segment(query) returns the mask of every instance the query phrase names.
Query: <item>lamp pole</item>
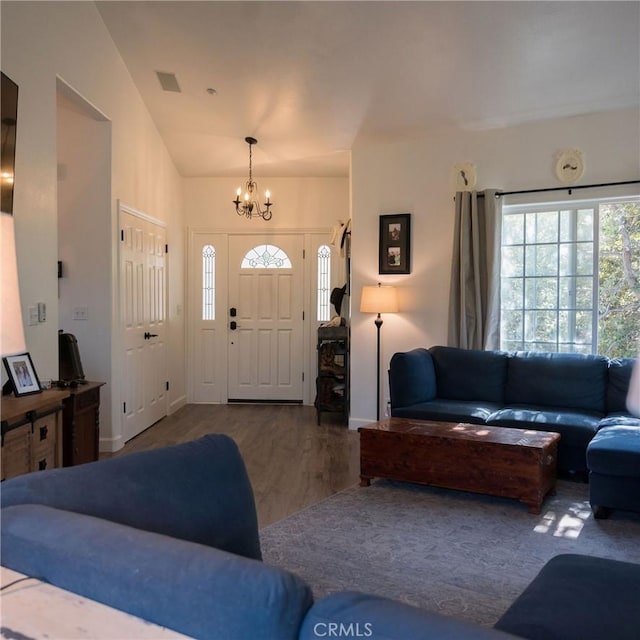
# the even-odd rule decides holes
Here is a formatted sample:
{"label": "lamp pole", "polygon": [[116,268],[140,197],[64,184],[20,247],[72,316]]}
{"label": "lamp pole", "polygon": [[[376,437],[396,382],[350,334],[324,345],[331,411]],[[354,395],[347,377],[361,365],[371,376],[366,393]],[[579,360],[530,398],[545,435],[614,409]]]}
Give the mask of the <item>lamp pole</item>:
{"label": "lamp pole", "polygon": [[381,354],[380,331],[383,321],[380,314],[379,312],[374,322],[376,326],[377,330],[377,394],[376,417],[376,421],[380,421],[380,376],[381,370],[380,364]]}
{"label": "lamp pole", "polygon": [[381,373],[381,336],[380,332],[383,321],[381,317],[381,313],[394,313],[398,311],[398,305],[396,289],[392,286],[383,286],[379,283],[375,286],[363,286],[360,307],[360,311],[366,313],[377,313],[376,317],[374,321],[377,331],[377,374],[376,381],[377,385],[376,392],[376,421],[380,420]]}

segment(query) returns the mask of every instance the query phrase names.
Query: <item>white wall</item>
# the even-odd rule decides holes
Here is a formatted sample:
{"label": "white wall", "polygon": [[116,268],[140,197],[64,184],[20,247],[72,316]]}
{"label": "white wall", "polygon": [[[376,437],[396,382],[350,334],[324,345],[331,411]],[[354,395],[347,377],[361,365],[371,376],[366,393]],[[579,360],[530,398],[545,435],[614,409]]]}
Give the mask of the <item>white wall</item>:
{"label": "white wall", "polygon": [[[58,280],[58,328],[76,336],[85,375],[88,380],[107,381],[111,376],[111,319],[112,315],[111,284],[111,247],[107,239],[111,237],[110,205],[111,175],[111,123],[98,118],[88,109],[82,110],[59,94],[57,118],[58,203],[58,258],[63,264],[63,277]],[[101,391],[101,418],[104,424],[111,424],[111,385],[106,385]],[[74,319],[74,309],[78,307],[86,309],[85,320]]]}
{"label": "white wall", "polygon": [[185,224],[189,227],[209,229],[246,230],[249,226],[256,230],[268,229],[319,228],[331,228],[339,219],[346,220],[349,216],[349,183],[347,178],[266,178],[254,177],[259,186],[261,199],[266,189],[271,191],[271,200],[276,204],[272,207],[273,217],[269,222],[259,219],[248,220],[236,214],[232,202],[235,198],[237,188],[244,186],[247,175],[236,178],[188,178],[184,180],[184,198]]}
{"label": "white wall", "polygon": [[[184,241],[181,181],[153,122],[93,3],[83,2],[4,2],[0,4],[2,70],[19,85],[19,101],[14,212],[16,226],[18,259],[23,309],[36,302],[47,303],[49,321],[34,327],[26,327],[27,344],[41,378],[56,378],[58,366],[57,346],[58,310],[56,262],[58,258],[57,215],[56,84],[58,76],[105,116],[111,122],[111,179],[109,235],[103,239],[111,248],[108,276],[111,288],[111,375],[109,380],[113,417],[120,415],[117,285],[117,200],[166,222],[171,246],[169,257],[169,364],[172,408],[184,401]],[[114,450],[122,445],[119,419],[115,417],[109,423],[101,423],[101,448]]]}
{"label": "white wall", "polygon": [[[554,174],[555,156],[560,149],[579,148],[584,152],[586,168],[581,184],[639,179],[640,175],[640,113],[636,110],[622,110],[603,114],[560,119],[489,131],[449,131],[426,135],[419,139],[393,143],[357,141],[352,154],[352,211],[353,225],[352,248],[352,356],[351,427],[375,419],[376,357],[374,317],[357,311],[362,286],[380,281],[399,286],[401,312],[383,317],[382,340],[383,401],[388,398],[386,371],[390,357],[397,351],[446,343],[450,265],[452,243],[454,203],[450,175],[452,164],[468,161],[476,163],[478,177],[477,189],[492,188],[512,190],[561,186]],[[412,273],[404,276],[378,276],[378,216],[383,213],[412,213]],[[586,192],[576,191],[583,198]]]}

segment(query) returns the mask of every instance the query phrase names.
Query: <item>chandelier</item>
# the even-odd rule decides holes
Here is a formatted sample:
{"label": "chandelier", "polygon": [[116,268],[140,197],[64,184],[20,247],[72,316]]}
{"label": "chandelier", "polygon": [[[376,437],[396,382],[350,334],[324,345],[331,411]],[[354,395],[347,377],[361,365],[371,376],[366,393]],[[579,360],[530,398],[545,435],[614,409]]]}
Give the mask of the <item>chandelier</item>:
{"label": "chandelier", "polygon": [[245,216],[250,219],[255,216],[261,217],[267,221],[271,219],[272,215],[270,208],[273,204],[270,200],[270,193],[267,189],[265,193],[266,200],[264,209],[261,208],[257,193],[258,189],[257,183],[252,179],[252,145],[257,144],[257,139],[250,137],[246,137],[245,140],[249,145],[249,178],[245,185],[245,193],[241,201],[242,189],[238,188],[236,194],[236,198],[233,202],[236,207],[236,213],[241,216]]}

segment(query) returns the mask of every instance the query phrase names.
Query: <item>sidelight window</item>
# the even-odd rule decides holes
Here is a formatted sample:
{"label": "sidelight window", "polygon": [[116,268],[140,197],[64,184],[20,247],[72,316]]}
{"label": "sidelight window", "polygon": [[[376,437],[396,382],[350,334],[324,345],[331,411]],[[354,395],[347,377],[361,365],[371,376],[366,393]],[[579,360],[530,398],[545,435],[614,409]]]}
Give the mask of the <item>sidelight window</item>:
{"label": "sidelight window", "polygon": [[215,320],[215,248],[211,245],[204,245],[202,252],[202,320]]}
{"label": "sidelight window", "polygon": [[330,282],[331,275],[330,270],[331,250],[328,245],[321,245],[318,250],[317,257],[317,320],[321,322],[325,322],[330,320]]}

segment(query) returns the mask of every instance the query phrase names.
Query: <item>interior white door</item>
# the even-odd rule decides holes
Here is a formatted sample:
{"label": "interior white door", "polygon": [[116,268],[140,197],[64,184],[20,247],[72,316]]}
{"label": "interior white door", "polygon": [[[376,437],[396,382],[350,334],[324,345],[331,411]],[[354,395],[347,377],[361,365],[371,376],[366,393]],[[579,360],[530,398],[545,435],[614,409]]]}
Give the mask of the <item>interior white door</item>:
{"label": "interior white door", "polygon": [[263,237],[240,235],[229,237],[228,338],[228,401],[240,400],[275,401],[302,401],[303,397],[303,237],[299,235],[278,235]]}
{"label": "interior white door", "polygon": [[121,205],[119,215],[121,233],[120,260],[121,321],[123,353],[122,362],[123,436],[127,441],[166,415],[167,411],[167,376],[165,331],[166,315],[166,231],[164,227],[134,213]]}

